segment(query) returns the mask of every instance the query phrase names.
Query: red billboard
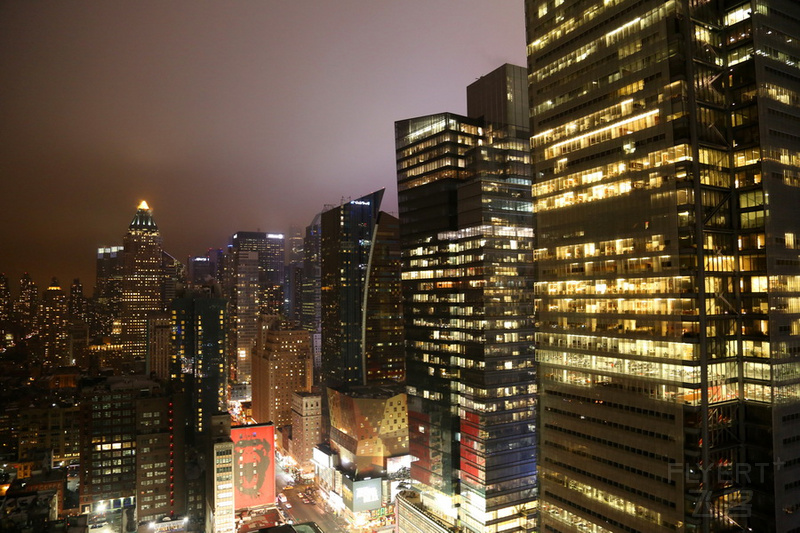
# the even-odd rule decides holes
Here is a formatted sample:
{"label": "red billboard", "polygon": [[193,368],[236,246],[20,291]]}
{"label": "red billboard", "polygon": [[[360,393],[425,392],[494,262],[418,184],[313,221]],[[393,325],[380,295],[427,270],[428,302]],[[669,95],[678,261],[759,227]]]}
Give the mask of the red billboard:
{"label": "red billboard", "polygon": [[275,468],[274,427],[271,423],[258,425],[236,426],[231,428],[231,435],[234,445],[234,503],[237,510],[246,508],[275,505]]}

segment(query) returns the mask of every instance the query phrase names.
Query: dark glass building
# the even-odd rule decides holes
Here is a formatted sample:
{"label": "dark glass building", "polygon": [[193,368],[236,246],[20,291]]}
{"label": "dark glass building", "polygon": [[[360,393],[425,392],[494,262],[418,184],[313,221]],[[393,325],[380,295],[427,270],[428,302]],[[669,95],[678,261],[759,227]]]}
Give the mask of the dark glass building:
{"label": "dark glass building", "polygon": [[535,527],[536,483],[536,388],[533,364],[532,217],[525,68],[505,64],[467,87],[469,117],[443,113],[396,122],[396,138],[409,406],[410,453],[418,460],[412,463],[411,478],[420,490],[423,508],[446,523],[478,533],[497,531],[530,531]]}
{"label": "dark glass building", "polygon": [[320,219],[321,237],[320,244],[322,361],[321,380],[329,385],[358,384],[363,385],[387,380],[402,380],[404,375],[402,336],[402,319],[400,315],[400,293],[399,244],[397,238],[397,219],[379,210],[384,191],[380,190],[323,212]]}
{"label": "dark glass building", "polygon": [[781,0],[564,0],[526,0],[536,229],[538,351],[540,381],[541,525],[545,531],[800,531],[800,447],[800,362],[800,252],[798,246],[800,191],[800,45],[800,3]]}
{"label": "dark glass building", "polygon": [[185,390],[189,391],[192,432],[197,435],[207,432],[211,416],[222,411],[227,411],[228,368],[226,354],[226,313],[227,301],[210,293],[199,291],[174,300],[172,304],[172,325],[174,353],[171,372],[172,379],[182,381]]}

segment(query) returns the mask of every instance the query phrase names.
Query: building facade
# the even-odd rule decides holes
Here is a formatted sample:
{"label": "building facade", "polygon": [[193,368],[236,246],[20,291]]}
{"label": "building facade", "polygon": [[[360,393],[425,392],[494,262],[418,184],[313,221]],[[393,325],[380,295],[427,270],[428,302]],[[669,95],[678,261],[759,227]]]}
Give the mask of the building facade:
{"label": "building facade", "polygon": [[330,384],[363,384],[403,379],[402,320],[398,301],[400,272],[398,259],[397,219],[379,210],[384,190],[380,191],[348,202],[322,213],[320,242],[322,358],[321,381]]}
{"label": "building facade", "polygon": [[226,353],[226,317],[227,301],[208,292],[196,291],[172,301],[172,317],[173,355],[171,373],[173,379],[181,382],[185,390],[189,391],[191,426],[194,434],[199,435],[207,432],[211,415],[227,410],[228,388],[228,367]]}
{"label": "building facade", "polygon": [[309,392],[293,392],[291,399],[291,422],[292,432],[290,444],[290,454],[303,472],[313,471],[312,459],[315,446],[321,442],[322,404],[321,395]]}
{"label": "building facade", "polygon": [[152,313],[164,312],[165,308],[162,295],[164,284],[163,254],[161,234],[152,216],[152,211],[144,200],[139,206],[135,215],[123,240],[123,262],[120,341],[125,357],[129,359],[144,359],[147,352],[147,318]]}
{"label": "building facade", "polygon": [[419,489],[423,507],[443,522],[477,532],[533,530],[536,499],[536,388],[533,358],[532,208],[524,68],[506,64],[467,87],[469,117],[445,113],[404,120],[395,124],[401,233],[411,452],[416,459],[411,466],[411,478]]}
{"label": "building facade", "polygon": [[800,350],[797,301],[800,284],[797,205],[800,201],[800,138],[795,134],[800,120],[800,48],[800,4],[767,0],[567,1],[526,0],[531,132],[535,182],[538,348],[540,382],[541,528],[551,531],[723,531],[735,530],[796,531],[800,525],[800,495],[796,491],[800,453],[794,444],[800,435],[796,353]]}
{"label": "building facade", "polygon": [[313,364],[311,353],[309,332],[303,329],[295,329],[275,315],[260,315],[258,325],[258,332],[253,360],[252,416],[259,423],[271,422],[278,428],[292,424],[292,397],[295,392],[310,392],[312,382]]}

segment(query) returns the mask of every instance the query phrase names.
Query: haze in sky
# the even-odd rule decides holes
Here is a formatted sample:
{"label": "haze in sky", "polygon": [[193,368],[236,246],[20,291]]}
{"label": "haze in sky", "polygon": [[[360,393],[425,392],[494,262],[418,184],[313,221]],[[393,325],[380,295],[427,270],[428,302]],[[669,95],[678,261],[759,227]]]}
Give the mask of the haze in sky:
{"label": "haze in sky", "polygon": [[445,111],[465,113],[465,86],[504,63],[525,64],[524,9],[522,0],[348,0],[219,2],[188,0],[120,2],[26,1],[0,2],[0,271],[8,276],[14,291],[22,271],[30,272],[41,289],[56,275],[65,289],[78,276],[89,295],[95,279],[94,259],[97,246],[119,245],[141,199],[149,202],[162,233],[166,250],[181,260],[225,244],[237,230],[287,232],[290,225],[305,227],[321,208],[386,187],[384,210],[396,212],[394,125],[396,120]]}

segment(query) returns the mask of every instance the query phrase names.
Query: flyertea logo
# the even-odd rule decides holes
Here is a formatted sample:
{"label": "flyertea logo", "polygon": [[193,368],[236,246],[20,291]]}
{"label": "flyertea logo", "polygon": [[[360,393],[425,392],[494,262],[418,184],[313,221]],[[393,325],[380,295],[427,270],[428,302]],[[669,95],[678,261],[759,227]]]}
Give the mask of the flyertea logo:
{"label": "flyertea logo", "polygon": [[[744,487],[739,490],[740,500],[730,507],[726,515],[730,518],[746,518],[752,516],[752,508],[753,490],[745,487],[766,482],[770,472],[780,470],[785,463],[778,459],[772,462],[760,462],[750,463],[740,462],[734,463],[728,467],[721,468],[716,465],[705,466],[701,464],[683,463],[671,463],[668,468],[668,481],[684,480],[688,489],[687,493],[696,497],[693,502],[692,516],[700,518],[712,518],[712,498],[713,492],[710,488],[702,486],[704,477],[710,486],[718,486],[723,485]],[[696,484],[699,488],[690,488]]]}

